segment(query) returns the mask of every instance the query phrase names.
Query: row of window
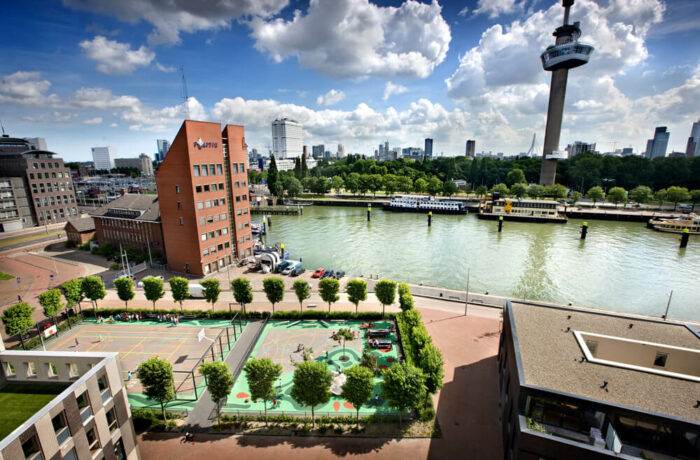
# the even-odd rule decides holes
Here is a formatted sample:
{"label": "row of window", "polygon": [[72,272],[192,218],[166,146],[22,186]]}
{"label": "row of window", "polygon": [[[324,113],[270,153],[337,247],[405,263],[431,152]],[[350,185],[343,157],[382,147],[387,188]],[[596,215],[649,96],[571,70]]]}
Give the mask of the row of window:
{"label": "row of window", "polygon": [[[135,230],[142,230],[143,226],[141,222],[136,221],[127,219],[100,219],[103,227],[108,228],[126,229]],[[151,228],[147,226],[148,230]]]}
{"label": "row of window", "polygon": [[104,229],[103,233],[107,239],[114,241],[140,243],[146,243],[145,239],[141,233],[134,233],[125,231],[121,231],[109,229]]}
{"label": "row of window", "polygon": [[[193,176],[196,177],[204,176],[223,175],[222,164],[218,163],[216,164],[211,164],[193,165]],[[232,172],[235,174],[241,173],[245,173],[245,163],[241,162],[242,163],[232,163]]]}
{"label": "row of window", "polygon": [[54,191],[58,192],[60,186],[60,191],[72,190],[72,182],[54,182],[53,185],[49,182],[45,183],[47,184],[42,183],[38,184],[38,191],[37,190],[37,183],[32,183],[32,191],[35,195],[39,190],[40,193],[50,192]]}
{"label": "row of window", "polygon": [[218,206],[223,206],[227,203],[226,202],[225,198],[218,198],[220,199],[209,200],[197,202],[197,209],[200,210]]}
{"label": "row of window", "polygon": [[236,215],[240,216],[243,215],[247,215],[248,213],[248,208],[246,207],[247,208],[237,209],[236,211]]}
{"label": "row of window", "polygon": [[[199,218],[199,225],[202,226],[213,223],[226,220],[227,218],[227,213],[221,213]],[[184,224],[181,217],[181,225],[185,225]]]}
{"label": "row of window", "polygon": [[[58,220],[59,218],[70,217],[70,215],[77,216],[77,210],[74,206],[73,208],[65,208],[65,215],[62,207],[57,210],[53,208],[53,220]],[[47,210],[44,214],[44,211],[38,211],[38,217],[40,221],[44,221],[44,215],[45,215],[47,220],[52,220],[52,215],[51,210]]]}
{"label": "row of window", "polygon": [[235,197],[235,201],[237,202],[246,201],[248,200],[248,195],[246,194],[242,194],[244,195],[238,195]]}
{"label": "row of window", "polygon": [[218,229],[214,231],[211,231],[207,233],[206,232],[201,234],[201,241],[207,241],[207,238],[212,239],[223,235],[227,235],[228,233],[228,227],[223,227],[222,229]]}
{"label": "row of window", "polygon": [[[67,178],[71,177],[69,172],[66,169],[65,173],[61,171],[57,172],[50,172],[52,173],[47,172],[43,173],[39,172],[36,173],[36,178],[41,180],[42,176],[47,179],[50,178]],[[35,173],[29,173],[29,177],[31,180],[35,179]]]}
{"label": "row of window", "polygon": [[[224,258],[222,258],[217,261],[204,265],[204,271],[205,275],[223,268],[231,264],[231,256],[227,256]],[[244,250],[242,248],[239,252],[239,258],[242,259],[252,255],[252,248],[248,248]]]}
{"label": "row of window", "polygon": [[218,244],[218,246],[212,246],[208,248],[203,249],[203,256],[207,256],[211,254],[215,254],[218,250],[219,252],[224,250],[230,248],[230,244],[228,241],[222,244]]}
{"label": "row of window", "polygon": [[[64,204],[69,204],[69,198],[67,195],[63,195],[63,199],[64,203],[63,203],[60,195],[55,197],[55,201],[53,196],[47,197],[43,197],[43,206],[50,206],[48,205],[54,206],[55,204],[60,205]],[[35,200],[35,204],[37,208],[42,206],[42,200],[38,197],[33,200]],[[75,203],[74,195],[70,195],[70,203]]]}
{"label": "row of window", "polygon": [[49,169],[56,168],[60,168],[59,163],[60,162],[50,162],[46,163],[42,162],[41,163],[35,162],[34,161],[32,165],[33,169],[40,169],[38,168],[44,169],[48,167]]}
{"label": "row of window", "polygon": [[224,183],[219,183],[218,186],[215,182],[214,184],[196,185],[196,193],[215,191],[223,191],[225,190],[224,185]]}

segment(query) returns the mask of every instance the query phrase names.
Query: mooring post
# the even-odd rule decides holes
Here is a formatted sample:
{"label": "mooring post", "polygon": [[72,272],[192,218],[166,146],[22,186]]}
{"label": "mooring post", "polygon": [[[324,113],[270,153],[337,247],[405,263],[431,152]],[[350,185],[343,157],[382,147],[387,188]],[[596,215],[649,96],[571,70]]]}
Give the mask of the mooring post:
{"label": "mooring post", "polygon": [[503,216],[499,216],[498,229],[499,234],[501,231],[502,233],[503,221]]}
{"label": "mooring post", "polygon": [[584,221],[581,227],[581,231],[580,238],[581,240],[585,240],[587,235],[588,227],[588,223]]}
{"label": "mooring post", "polygon": [[686,248],[688,244],[689,238],[689,228],[688,230],[687,228],[683,230],[680,241],[680,248]]}
{"label": "mooring post", "polygon": [[370,222],[371,220],[371,205],[368,205],[367,212],[367,221]]}
{"label": "mooring post", "polygon": [[432,226],[431,225],[432,219],[432,212],[429,212],[428,215],[428,227]]}

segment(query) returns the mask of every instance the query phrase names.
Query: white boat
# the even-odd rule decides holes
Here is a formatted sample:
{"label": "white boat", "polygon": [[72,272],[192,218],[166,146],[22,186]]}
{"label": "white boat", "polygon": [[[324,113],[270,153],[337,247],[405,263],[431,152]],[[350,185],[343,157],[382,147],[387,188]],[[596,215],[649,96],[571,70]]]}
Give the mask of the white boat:
{"label": "white boat", "polygon": [[393,211],[414,212],[426,213],[431,212],[437,214],[467,214],[467,210],[462,202],[453,200],[438,200],[430,197],[419,195],[402,195],[397,197],[393,197],[389,203],[384,204],[384,209]]}
{"label": "white boat", "polygon": [[666,218],[650,219],[647,225],[648,227],[658,231],[682,234],[687,229],[689,234],[694,235],[700,235],[700,216],[691,213],[691,214],[676,218]]}
{"label": "white boat", "polygon": [[494,201],[487,202],[484,207],[480,207],[478,217],[482,219],[487,219],[498,220],[501,216],[504,220],[515,221],[521,221],[541,223],[563,223],[567,222],[567,217],[558,211],[558,204],[556,201],[542,200],[529,200],[505,198],[498,198]]}

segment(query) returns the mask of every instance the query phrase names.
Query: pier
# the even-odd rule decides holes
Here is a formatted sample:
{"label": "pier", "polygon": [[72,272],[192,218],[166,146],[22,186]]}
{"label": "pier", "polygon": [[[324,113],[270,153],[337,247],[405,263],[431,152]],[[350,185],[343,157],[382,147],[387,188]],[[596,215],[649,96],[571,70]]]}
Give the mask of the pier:
{"label": "pier", "polygon": [[303,207],[299,206],[255,206],[250,208],[250,214],[275,215],[303,215]]}

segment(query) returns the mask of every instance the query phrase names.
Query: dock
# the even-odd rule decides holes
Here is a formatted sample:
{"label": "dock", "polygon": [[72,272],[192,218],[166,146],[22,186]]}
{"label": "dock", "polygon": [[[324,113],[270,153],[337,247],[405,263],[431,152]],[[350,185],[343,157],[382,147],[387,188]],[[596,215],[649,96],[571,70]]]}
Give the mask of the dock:
{"label": "dock", "polygon": [[299,206],[253,206],[249,209],[251,214],[274,215],[303,215],[303,207]]}

